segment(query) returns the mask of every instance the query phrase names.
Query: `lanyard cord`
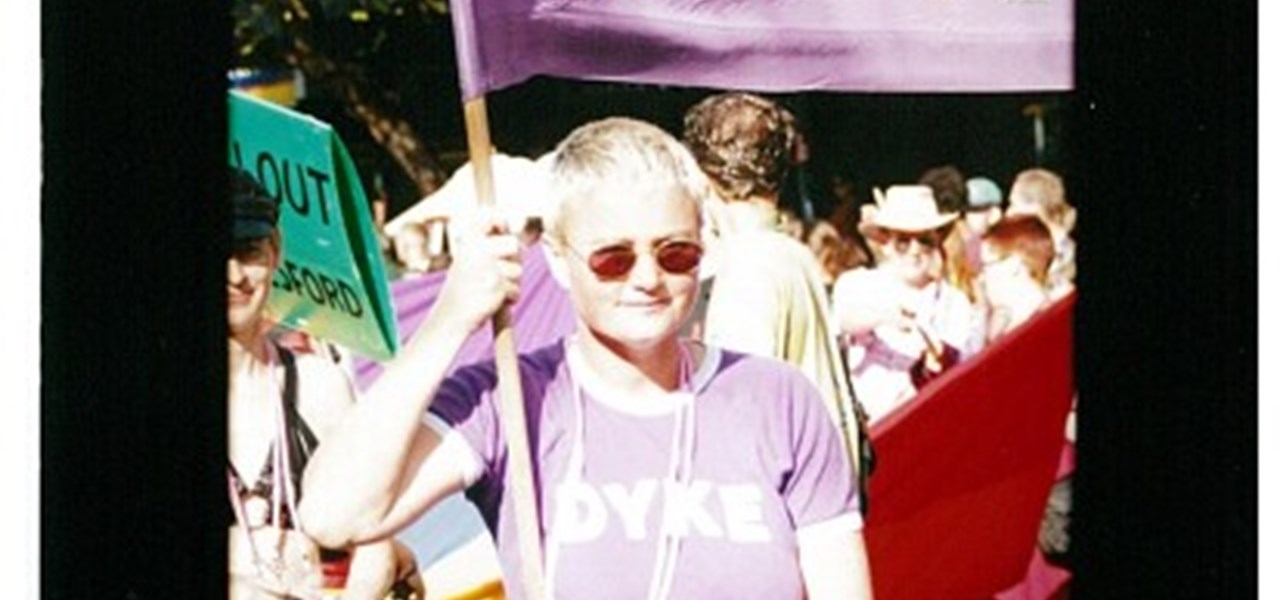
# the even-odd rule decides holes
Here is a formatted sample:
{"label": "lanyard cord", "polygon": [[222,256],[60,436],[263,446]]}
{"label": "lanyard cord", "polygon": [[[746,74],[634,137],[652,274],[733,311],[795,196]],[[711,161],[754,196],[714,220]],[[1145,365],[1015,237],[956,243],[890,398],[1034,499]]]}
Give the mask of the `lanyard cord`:
{"label": "lanyard cord", "polygon": [[[280,361],[274,345],[268,343],[267,350],[268,381],[271,389],[270,396],[275,399],[273,413],[276,423],[276,438],[268,449],[273,462],[272,485],[272,526],[281,530],[283,506],[287,502],[294,528],[301,529],[296,506],[296,491],[289,476],[290,454],[283,406],[286,400],[281,392],[274,373],[274,366]],[[266,562],[262,558],[249,527],[244,501],[240,492],[239,478],[229,462],[227,469],[229,493],[238,524],[248,543],[255,568],[260,576]],[[280,564],[269,567],[278,579],[280,573]],[[281,560],[277,555],[276,562]]]}
{"label": "lanyard cord", "polygon": [[[277,504],[277,513],[283,504],[287,504],[289,511],[289,518],[293,529],[304,531],[298,509],[298,492],[293,480],[292,457],[292,446],[289,436],[287,416],[285,412],[286,401],[296,404],[297,390],[296,374],[296,369],[293,365],[294,358],[290,357],[287,366],[286,376],[294,379],[294,381],[286,381],[286,391],[291,397],[285,399],[284,394],[276,393],[281,401],[275,403],[276,409],[277,436],[275,449],[277,470],[275,477],[276,484],[274,492],[282,489],[285,502]],[[275,346],[271,344],[270,351],[278,357],[278,352]],[[274,389],[278,389],[274,376],[271,380]]]}
{"label": "lanyard cord", "polygon": [[[672,437],[672,447],[667,476],[659,483],[663,486],[681,486],[686,491],[691,480],[694,431],[694,399],[692,382],[693,362],[685,346],[680,344],[679,389],[689,395],[675,414]],[[681,536],[663,519],[660,523],[661,531],[657,544],[657,553],[647,596],[651,600],[659,600],[669,597]],[[585,401],[580,387],[575,381],[571,390],[575,412],[574,433],[575,439],[570,454],[564,483],[578,483],[585,477]],[[546,562],[547,583],[546,592],[547,598],[553,597],[561,542],[557,530],[557,523],[553,523],[550,529]]]}
{"label": "lanyard cord", "polygon": [[229,464],[227,474],[228,478],[229,494],[235,514],[238,525],[250,549],[253,565],[260,575],[263,563],[251,533],[247,525],[247,519],[243,501],[237,483],[237,477]]}
{"label": "lanyard cord", "polygon": [[[691,393],[688,399],[677,413],[672,440],[672,462],[668,485],[681,489],[681,501],[685,500],[692,480],[692,459],[694,444],[695,422],[695,403]],[[670,593],[683,534],[673,530],[674,524],[663,519],[655,568],[650,585],[649,600],[662,600],[670,597]],[[681,345],[682,367],[689,364],[687,352]],[[689,389],[688,370],[682,369],[684,386]]]}

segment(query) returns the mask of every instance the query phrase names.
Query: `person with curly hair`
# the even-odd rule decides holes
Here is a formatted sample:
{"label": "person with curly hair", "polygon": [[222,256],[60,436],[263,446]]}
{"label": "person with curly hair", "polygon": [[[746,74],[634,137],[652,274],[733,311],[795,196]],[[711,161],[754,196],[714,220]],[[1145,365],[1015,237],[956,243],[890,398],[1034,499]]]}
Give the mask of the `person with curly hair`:
{"label": "person with curly hair", "polygon": [[821,391],[834,421],[843,425],[852,448],[860,435],[854,428],[854,401],[830,315],[829,297],[821,266],[808,246],[787,233],[779,206],[780,193],[791,166],[796,133],[794,116],[779,103],[750,93],[730,92],[708,96],[685,113],[683,140],[710,181],[714,192],[704,205],[711,233],[709,266],[709,296],[703,328],[705,341],[725,348],[775,358],[799,368]]}

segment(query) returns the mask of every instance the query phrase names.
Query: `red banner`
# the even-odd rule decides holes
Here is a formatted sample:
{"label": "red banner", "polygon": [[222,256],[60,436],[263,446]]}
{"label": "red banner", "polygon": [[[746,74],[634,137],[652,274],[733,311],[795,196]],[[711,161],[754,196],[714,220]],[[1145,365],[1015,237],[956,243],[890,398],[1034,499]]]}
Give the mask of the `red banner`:
{"label": "red banner", "polygon": [[877,423],[870,432],[879,462],[870,480],[870,501],[865,532],[877,600],[936,598],[988,598],[1022,580],[1036,546],[1038,528],[1064,443],[1064,426],[1074,393],[1072,294],[966,362],[922,389],[917,397]]}

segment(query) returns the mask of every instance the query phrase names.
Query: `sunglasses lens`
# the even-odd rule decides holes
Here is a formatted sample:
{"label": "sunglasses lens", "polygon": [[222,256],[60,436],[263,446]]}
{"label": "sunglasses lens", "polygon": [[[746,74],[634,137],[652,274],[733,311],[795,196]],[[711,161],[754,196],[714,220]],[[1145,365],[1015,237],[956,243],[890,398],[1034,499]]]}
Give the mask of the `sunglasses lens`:
{"label": "sunglasses lens", "polygon": [[588,262],[588,266],[597,276],[608,279],[618,278],[627,274],[633,266],[636,260],[636,255],[632,249],[624,247],[607,247],[591,253]]}
{"label": "sunglasses lens", "polygon": [[913,240],[921,248],[927,250],[937,249],[939,241],[936,236],[931,234],[911,235],[898,234],[891,237],[891,242],[896,251],[900,253],[904,253],[908,251]]}
{"label": "sunglasses lens", "polygon": [[[597,250],[590,255],[587,262],[590,269],[598,276],[604,279],[617,279],[626,276],[634,266],[637,260],[637,256],[634,250],[627,246],[613,246]],[[673,274],[685,274],[697,268],[703,253],[701,246],[693,242],[683,242],[677,241],[660,245],[655,254],[656,262],[663,271]]]}
{"label": "sunglasses lens", "polygon": [[667,272],[675,274],[685,274],[695,269],[699,265],[702,254],[702,248],[697,244],[690,242],[672,242],[662,246],[657,252],[656,259],[660,267]]}

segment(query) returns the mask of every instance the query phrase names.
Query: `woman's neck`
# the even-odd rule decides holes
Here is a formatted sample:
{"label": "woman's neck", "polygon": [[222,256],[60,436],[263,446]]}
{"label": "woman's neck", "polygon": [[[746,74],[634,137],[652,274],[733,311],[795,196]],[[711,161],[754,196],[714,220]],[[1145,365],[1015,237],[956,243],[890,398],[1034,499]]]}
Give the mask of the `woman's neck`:
{"label": "woman's neck", "polygon": [[769,231],[778,230],[779,213],[776,202],[765,198],[753,197],[745,200],[724,203],[723,212],[727,222],[721,230],[726,233],[735,233],[764,230]]}
{"label": "woman's neck", "polygon": [[248,374],[256,368],[267,365],[269,361],[267,336],[259,333],[251,334],[245,334],[234,334],[228,337],[228,374],[232,383],[236,381],[237,377]]}
{"label": "woman's neck", "polygon": [[596,378],[610,387],[626,394],[639,397],[671,392],[679,389],[682,354],[679,341],[674,337],[648,348],[640,349],[630,348],[611,340],[603,339],[580,323],[579,331],[586,332],[575,336],[574,341],[580,356]]}

